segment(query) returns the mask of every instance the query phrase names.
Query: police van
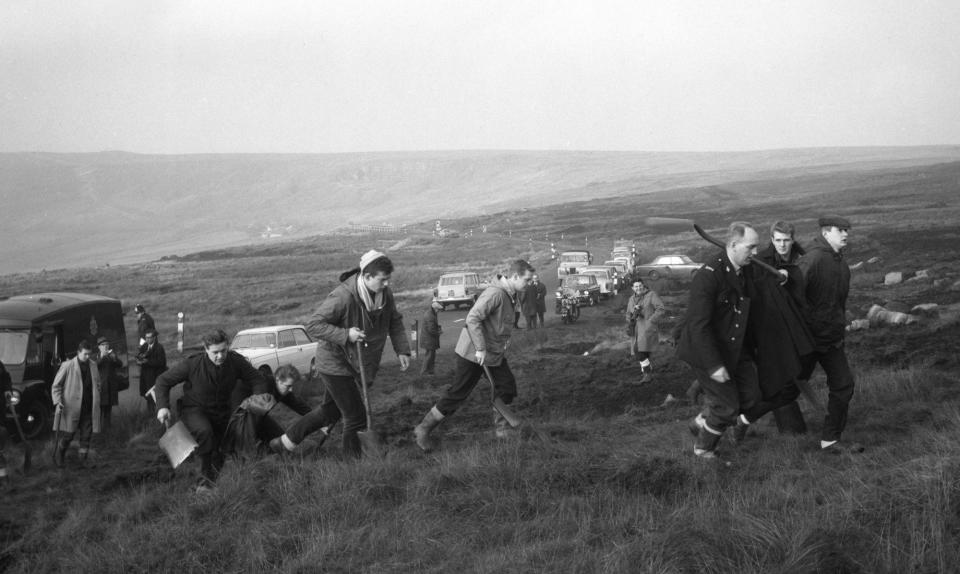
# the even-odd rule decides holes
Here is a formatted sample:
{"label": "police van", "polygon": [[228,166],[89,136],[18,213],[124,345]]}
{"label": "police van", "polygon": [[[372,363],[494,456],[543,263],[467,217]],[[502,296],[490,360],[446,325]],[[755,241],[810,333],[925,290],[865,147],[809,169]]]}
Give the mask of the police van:
{"label": "police van", "polygon": [[0,359],[11,376],[15,397],[18,401],[17,410],[26,438],[37,437],[52,428],[53,407],[50,391],[53,380],[62,362],[74,357],[80,340],[86,340],[95,351],[98,337],[106,337],[123,365],[118,374],[123,377],[128,377],[127,344],[121,302],[116,299],[91,294],[55,292],[0,298]]}

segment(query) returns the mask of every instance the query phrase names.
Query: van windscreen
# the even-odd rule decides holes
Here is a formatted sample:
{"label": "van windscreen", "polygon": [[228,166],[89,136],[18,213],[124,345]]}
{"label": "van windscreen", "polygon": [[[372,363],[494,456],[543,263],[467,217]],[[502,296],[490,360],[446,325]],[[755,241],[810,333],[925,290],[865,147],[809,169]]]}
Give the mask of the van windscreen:
{"label": "van windscreen", "polygon": [[18,365],[24,363],[26,356],[26,351],[29,338],[29,331],[7,330],[2,330],[0,333],[0,361],[7,365]]}

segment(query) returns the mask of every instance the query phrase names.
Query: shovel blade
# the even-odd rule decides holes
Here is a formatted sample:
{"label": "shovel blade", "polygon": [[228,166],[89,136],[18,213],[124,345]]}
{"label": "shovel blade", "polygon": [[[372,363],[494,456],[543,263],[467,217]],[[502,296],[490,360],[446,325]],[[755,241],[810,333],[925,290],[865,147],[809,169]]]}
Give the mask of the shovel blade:
{"label": "shovel blade", "polygon": [[380,434],[373,430],[368,430],[357,432],[363,453],[378,458],[383,458],[386,453],[386,446]]}
{"label": "shovel blade", "polygon": [[517,415],[504,403],[500,397],[494,399],[493,406],[508,423],[511,427],[516,428],[520,426],[524,421]]}
{"label": "shovel blade", "polygon": [[198,444],[181,420],[176,423],[165,430],[165,434],[159,439],[158,444],[167,456],[174,470],[195,451]]}

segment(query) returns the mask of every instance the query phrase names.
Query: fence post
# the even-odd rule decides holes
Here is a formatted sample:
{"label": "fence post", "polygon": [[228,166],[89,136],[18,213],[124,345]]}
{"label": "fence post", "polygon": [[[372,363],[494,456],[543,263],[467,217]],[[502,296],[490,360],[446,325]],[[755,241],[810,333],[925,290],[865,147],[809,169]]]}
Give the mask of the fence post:
{"label": "fence post", "polygon": [[418,354],[418,331],[419,321],[415,319],[412,326],[411,335],[411,357],[415,359]]}
{"label": "fence post", "polygon": [[181,355],[183,352],[184,324],[184,313],[182,312],[178,312],[177,335],[177,345],[178,351]]}

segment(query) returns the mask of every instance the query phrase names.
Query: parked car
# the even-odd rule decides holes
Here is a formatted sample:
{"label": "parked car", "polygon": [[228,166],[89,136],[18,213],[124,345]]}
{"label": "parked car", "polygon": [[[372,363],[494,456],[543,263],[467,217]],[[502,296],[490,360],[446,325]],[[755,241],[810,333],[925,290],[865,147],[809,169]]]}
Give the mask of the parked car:
{"label": "parked car", "polygon": [[565,296],[575,298],[579,304],[596,305],[600,299],[600,288],[596,275],[582,274],[566,275],[562,280],[560,288],[556,298],[560,299]]}
{"label": "parked car", "polygon": [[[11,377],[14,399],[18,401],[17,412],[25,435],[28,439],[40,436],[51,429],[54,415],[51,394],[52,382],[62,362],[74,357],[80,340],[87,340],[94,350],[96,339],[102,336],[109,339],[116,354],[124,362],[118,373],[122,377],[128,377],[127,345],[123,311],[119,300],[97,295],[78,293],[55,292],[0,298],[0,357]],[[5,412],[0,415],[0,420],[10,424],[10,431],[15,436],[13,420],[5,421]]]}
{"label": "parked car", "polygon": [[610,261],[605,261],[603,265],[606,266],[614,267],[616,272],[615,277],[615,281],[618,290],[628,287],[627,283],[628,279],[628,271],[626,263],[621,260],[612,260]]}
{"label": "parked car", "polygon": [[307,377],[313,373],[317,343],[311,340],[303,325],[282,325],[246,329],[237,333],[231,344],[231,349],[236,351],[248,359],[252,365],[266,375],[272,375],[280,365],[291,364]]}
{"label": "parked car", "polygon": [[581,269],[579,274],[588,274],[596,276],[600,290],[601,298],[608,298],[616,294],[618,288],[615,282],[614,268],[606,266],[589,266]]}
{"label": "parked car", "polygon": [[651,263],[637,266],[635,269],[637,276],[656,280],[662,277],[677,279],[690,278],[704,264],[695,262],[685,255],[674,254],[656,257]]}
{"label": "parked car", "polygon": [[564,276],[579,273],[579,269],[592,263],[592,256],[590,252],[585,250],[578,250],[576,251],[569,251],[560,253],[558,263],[558,279],[562,279]]}
{"label": "parked car", "polygon": [[438,281],[438,286],[432,291],[444,310],[448,304],[457,308],[461,305],[471,306],[477,299],[480,292],[487,286],[482,284],[478,274],[474,272],[454,272],[443,274]]}

